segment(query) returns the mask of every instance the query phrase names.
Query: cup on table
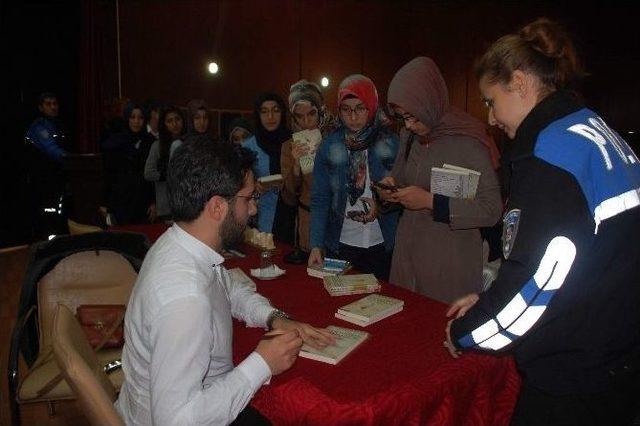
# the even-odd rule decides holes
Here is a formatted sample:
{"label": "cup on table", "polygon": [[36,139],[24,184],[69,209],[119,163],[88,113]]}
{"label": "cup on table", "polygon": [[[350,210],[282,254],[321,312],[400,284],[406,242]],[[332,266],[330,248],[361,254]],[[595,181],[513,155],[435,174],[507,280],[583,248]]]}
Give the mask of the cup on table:
{"label": "cup on table", "polygon": [[270,250],[262,250],[260,253],[260,269],[264,270],[268,270],[273,269],[274,266],[273,261],[273,252]]}

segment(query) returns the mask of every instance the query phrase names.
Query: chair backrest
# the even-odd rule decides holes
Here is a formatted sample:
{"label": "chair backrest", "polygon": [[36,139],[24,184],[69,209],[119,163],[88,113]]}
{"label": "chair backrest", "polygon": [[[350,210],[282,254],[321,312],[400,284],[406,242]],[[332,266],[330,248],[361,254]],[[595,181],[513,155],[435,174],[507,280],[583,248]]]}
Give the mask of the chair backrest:
{"label": "chair backrest", "polygon": [[73,254],[63,259],[38,282],[38,305],[39,341],[41,350],[50,344],[52,319],[58,304],[63,304],[74,312],[79,305],[86,304],[114,304],[127,305],[137,274],[129,262],[121,255],[115,252],[107,250],[100,251],[86,251]]}
{"label": "chair backrest", "polygon": [[75,235],[94,232],[101,232],[104,230],[97,226],[79,223],[68,218],[67,222],[70,234]]}
{"label": "chair backrest", "polygon": [[116,398],[116,391],[103,369],[74,315],[70,309],[63,305],[58,305],[54,317],[52,331],[53,348],[56,361],[65,379],[73,390],[79,401],[85,415],[92,425],[124,425],[113,404]]}

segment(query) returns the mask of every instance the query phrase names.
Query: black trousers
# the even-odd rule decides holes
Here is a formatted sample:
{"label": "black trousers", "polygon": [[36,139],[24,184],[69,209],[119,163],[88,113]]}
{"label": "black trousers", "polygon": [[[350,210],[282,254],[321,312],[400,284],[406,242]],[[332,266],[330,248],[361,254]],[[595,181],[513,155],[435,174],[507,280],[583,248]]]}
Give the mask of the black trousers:
{"label": "black trousers", "polygon": [[367,248],[363,248],[351,246],[339,243],[338,253],[331,253],[326,254],[330,257],[338,258],[349,261],[356,269],[362,273],[372,273],[379,279],[387,281],[389,277],[391,262],[391,252],[387,252],[383,243]]}
{"label": "black trousers", "polygon": [[270,426],[272,423],[257,410],[249,405],[245,409],[241,411],[237,417],[229,426]]}
{"label": "black trousers", "polygon": [[531,386],[523,382],[518,401],[511,422],[511,426],[536,426],[540,425],[551,426],[559,425],[602,426],[630,426],[635,425],[634,420],[640,413],[640,375],[636,374],[621,380],[609,391],[590,394],[552,395]]}

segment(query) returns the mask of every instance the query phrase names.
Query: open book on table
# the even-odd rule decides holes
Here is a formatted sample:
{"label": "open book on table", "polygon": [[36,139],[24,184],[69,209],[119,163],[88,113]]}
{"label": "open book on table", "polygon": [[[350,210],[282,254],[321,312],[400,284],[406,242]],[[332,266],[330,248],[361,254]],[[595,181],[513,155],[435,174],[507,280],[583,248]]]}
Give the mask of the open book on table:
{"label": "open book on table", "polygon": [[300,357],[306,358],[335,365],[337,364],[345,357],[361,344],[369,337],[369,333],[362,331],[334,326],[330,326],[326,329],[337,338],[334,345],[328,346],[320,350],[313,348],[306,344],[303,345],[299,354]]}

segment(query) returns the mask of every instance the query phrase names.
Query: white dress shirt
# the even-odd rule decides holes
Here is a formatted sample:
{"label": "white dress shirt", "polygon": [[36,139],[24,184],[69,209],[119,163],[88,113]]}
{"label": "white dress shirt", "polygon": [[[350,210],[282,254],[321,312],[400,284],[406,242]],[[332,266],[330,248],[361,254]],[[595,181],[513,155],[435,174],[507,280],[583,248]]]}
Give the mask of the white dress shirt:
{"label": "white dress shirt", "polygon": [[235,368],[232,362],[232,316],[246,322],[247,326],[264,326],[273,308],[266,299],[247,286],[233,281],[228,272],[222,265],[224,258],[175,224],[163,234],[147,253],[129,302],[125,320],[125,341],[122,358],[125,380],[115,405],[127,425],[191,425],[196,424],[219,425],[231,423],[245,407],[258,389],[271,378],[271,372],[265,360],[254,351]]}

